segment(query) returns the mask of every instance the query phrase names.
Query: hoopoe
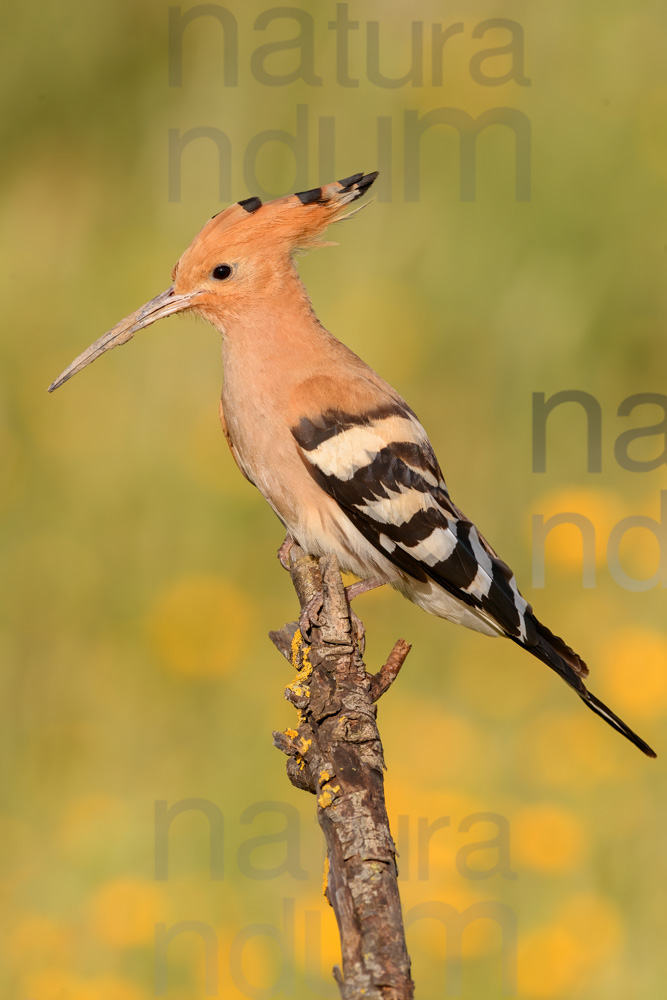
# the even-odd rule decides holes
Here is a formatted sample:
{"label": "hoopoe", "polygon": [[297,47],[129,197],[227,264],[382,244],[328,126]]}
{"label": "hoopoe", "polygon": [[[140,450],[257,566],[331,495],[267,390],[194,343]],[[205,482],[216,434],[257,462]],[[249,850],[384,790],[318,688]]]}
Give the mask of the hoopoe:
{"label": "hoopoe", "polygon": [[651,758],[656,753],[583,684],[589,671],[580,656],[539,622],[519,591],[513,573],[451,499],[425,429],[398,392],[319,323],[293,261],[298,250],[327,245],[321,238],[328,225],[345,217],[347,207],[366,192],[378,173],[361,174],[263,204],[257,196],[238,202],[210,219],[183,254],[172,271],[172,285],[118,324],[86,350],[50,385],[50,392],[109,349],[130,340],[136,332],[166,316],[187,310],[204,317],[221,333],[224,380],[220,409],[222,428],[235,461],[243,475],[260,490],[293,539],[312,556],[335,554],[341,566],[364,580],[392,585],[424,610],[484,634],[507,637],[548,665],[574,689],[585,704]]}

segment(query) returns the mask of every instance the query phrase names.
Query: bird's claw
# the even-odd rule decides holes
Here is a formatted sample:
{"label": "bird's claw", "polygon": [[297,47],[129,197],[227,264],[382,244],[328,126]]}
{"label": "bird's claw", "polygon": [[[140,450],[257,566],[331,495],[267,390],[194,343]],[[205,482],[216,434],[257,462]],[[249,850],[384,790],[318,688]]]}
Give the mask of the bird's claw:
{"label": "bird's claw", "polygon": [[[351,601],[359,595],[382,585],[383,581],[375,579],[369,579],[360,581],[345,588],[345,592],[350,613],[350,620],[353,633],[361,654],[365,652],[365,627],[360,619],[351,608]],[[319,621],[319,613],[323,604],[323,595],[321,591],[312,597],[302,609],[299,619],[299,629],[303,636],[307,634],[313,625],[317,626]],[[278,553],[283,565],[283,554],[288,561],[290,548],[294,545],[292,539],[288,536],[283,543]]]}
{"label": "bird's claw", "polygon": [[[298,622],[298,626],[301,633],[304,637],[308,633],[313,625],[317,626],[319,623],[319,613],[323,605],[323,595],[321,591],[313,596],[302,609]],[[360,653],[363,655],[365,648],[365,638],[366,632],[365,627],[362,622],[350,607],[350,620],[353,636],[359,647]]]}
{"label": "bird's claw", "polygon": [[295,541],[288,532],[277,553],[280,562],[284,569],[290,571],[290,553]]}
{"label": "bird's claw", "polygon": [[363,656],[365,651],[366,638],[366,631],[363,623],[350,607],[350,621],[356,635],[356,639],[359,649],[360,655]]}
{"label": "bird's claw", "polygon": [[350,585],[345,588],[348,602],[350,602],[362,594],[378,588],[384,585],[386,581],[376,578],[371,577],[363,580],[358,581]]}
{"label": "bird's claw", "polygon": [[303,637],[309,631],[312,625],[317,625],[319,620],[319,613],[323,604],[323,593],[320,591],[311,598],[302,609],[299,618],[299,629]]}

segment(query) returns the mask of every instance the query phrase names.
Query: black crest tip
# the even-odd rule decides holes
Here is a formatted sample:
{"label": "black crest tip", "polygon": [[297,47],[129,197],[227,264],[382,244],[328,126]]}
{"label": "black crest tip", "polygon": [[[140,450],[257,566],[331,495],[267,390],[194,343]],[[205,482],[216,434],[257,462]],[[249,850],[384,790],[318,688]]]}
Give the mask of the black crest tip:
{"label": "black crest tip", "polygon": [[296,193],[296,198],[297,196],[303,205],[309,204],[320,201],[322,196],[322,188],[315,188],[307,191],[299,192]]}
{"label": "black crest tip", "polygon": [[363,176],[363,172],[360,172],[340,180],[338,182],[345,192],[347,190],[355,184],[357,184],[362,180]]}
{"label": "black crest tip", "polygon": [[363,192],[372,185],[379,174],[379,171],[374,171],[364,176],[357,182],[357,186],[359,190]]}
{"label": "black crest tip", "polygon": [[252,213],[258,210],[262,206],[262,202],[260,198],[256,196],[254,196],[240,201],[237,203],[249,213]]}

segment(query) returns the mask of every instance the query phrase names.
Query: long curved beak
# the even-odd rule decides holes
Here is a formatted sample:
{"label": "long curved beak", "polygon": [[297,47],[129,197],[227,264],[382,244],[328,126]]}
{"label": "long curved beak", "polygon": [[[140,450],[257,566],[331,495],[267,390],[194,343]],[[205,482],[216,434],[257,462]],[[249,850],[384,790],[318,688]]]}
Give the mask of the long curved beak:
{"label": "long curved beak", "polygon": [[163,318],[191,307],[199,293],[175,294],[172,286],[124,319],[97,340],[71,363],[49,387],[48,391],[52,392],[74,375],[107,351],[129,341],[136,332]]}

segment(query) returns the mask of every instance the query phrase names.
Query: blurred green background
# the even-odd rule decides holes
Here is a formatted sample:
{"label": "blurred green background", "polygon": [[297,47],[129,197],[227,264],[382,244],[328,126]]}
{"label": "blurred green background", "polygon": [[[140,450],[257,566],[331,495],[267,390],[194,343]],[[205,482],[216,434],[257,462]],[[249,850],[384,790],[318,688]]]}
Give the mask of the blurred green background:
{"label": "blurred green background", "polygon": [[[301,178],[285,143],[266,143],[256,156],[257,183],[276,195],[382,165],[375,203],[334,234],[340,245],[305,256],[299,266],[322,322],[398,387],[428,428],[454,497],[514,569],[537,614],[590,662],[593,688],[661,752],[666,745],[667,645],[663,587],[631,592],[611,578],[604,548],[614,523],[634,513],[657,518],[666,469],[629,473],[614,459],[614,442],[625,429],[657,422],[655,407],[617,417],[619,404],[633,392],[665,392],[667,79],[664,57],[665,8],[656,2],[520,3],[350,3],[349,73],[360,85],[347,87],[336,62],[335,3],[302,3],[296,14],[253,27],[266,8],[253,0],[226,6],[237,27],[238,85],[225,85],[222,27],[212,15],[193,21],[182,33],[182,85],[168,85],[178,55],[168,36],[168,5],[104,0],[94,5],[64,2],[7,10],[3,60],[1,440],[3,462],[0,624],[3,778],[0,807],[1,995],[33,1000],[146,1000],[154,995],[155,925],[199,921],[217,954],[207,987],[221,997],[334,997],[329,971],[337,956],[335,922],[321,895],[322,846],[311,799],[290,786],[270,734],[295,720],[281,694],[291,674],[265,635],[295,615],[295,598],[274,554],[283,537],[273,513],[234,467],[219,429],[220,349],[214,329],[183,318],[162,322],[49,397],[45,387],[88,343],[169,283],[169,269],[204,221],[227,203],[251,195],[243,158],[254,137],[268,128],[295,132],[299,104],[308,126]],[[403,900],[413,918],[420,904],[503,905],[517,918],[519,996],[651,1000],[665,995],[665,756],[651,763],[587,711],[549,671],[510,643],[494,642],[425,615],[391,591],[360,598],[372,670],[401,635],[415,644],[403,674],[379,708],[387,761],[387,800],[401,854]],[[500,125],[479,136],[476,200],[460,199],[458,137],[452,128],[434,128],[422,139],[420,195],[405,200],[405,115],[446,107],[477,115],[495,108],[518,109],[532,125],[532,198],[516,201],[513,134]],[[531,471],[531,396],[581,389],[598,399],[603,413],[603,472],[587,474],[584,413],[571,403],[550,417],[546,474]],[[420,997],[451,993],[458,959],[454,938],[431,916],[411,925],[408,939]],[[463,997],[501,997],[501,932],[488,918],[464,931],[461,959]],[[581,539],[573,527],[555,529],[546,545],[546,587],[531,587],[531,517],[567,511],[586,515],[596,530],[596,586],[582,588]],[[155,879],[155,801],[212,803],[224,869],[211,880],[207,819],[193,810],[172,821],[167,879]],[[169,1000],[206,996],[204,944],[193,928],[175,936],[166,953]],[[180,199],[170,201],[169,134],[219,128],[229,138],[231,171],[220,192],[216,144],[208,137],[193,140],[182,153]],[[379,31],[381,71],[389,78],[409,74],[412,20],[423,24],[423,79],[392,87],[373,82],[365,40]],[[647,579],[659,564],[655,537],[635,529],[620,546],[626,572]],[[278,87],[258,80],[251,61],[259,46],[309,32],[314,40],[265,57],[264,71],[296,78]],[[462,22],[443,49],[441,84],[432,76],[431,25]],[[474,37],[475,27],[492,18],[512,19],[524,31],[525,63],[507,26]],[[659,455],[662,439],[655,435],[632,447],[636,459]],[[259,923],[281,929],[286,951],[251,929]],[[496,846],[460,853],[499,834],[509,862]],[[489,48],[480,66],[487,85],[471,74],[471,60]],[[322,84],[302,80],[310,57]],[[425,826],[447,817],[433,835],[426,852]]]}

